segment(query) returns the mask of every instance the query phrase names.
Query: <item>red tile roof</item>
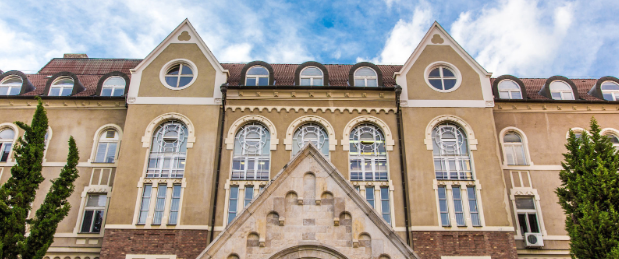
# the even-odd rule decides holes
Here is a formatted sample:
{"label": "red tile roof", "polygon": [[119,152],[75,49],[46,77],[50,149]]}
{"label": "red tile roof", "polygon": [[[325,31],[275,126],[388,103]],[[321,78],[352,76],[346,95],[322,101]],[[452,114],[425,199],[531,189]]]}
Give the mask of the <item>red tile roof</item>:
{"label": "red tile roof", "polygon": [[[528,98],[532,100],[552,100],[539,94],[539,92],[543,87],[547,80],[546,78],[519,78],[524,83],[526,92]],[[592,101],[602,101],[602,100],[588,94],[590,90],[596,83],[598,79],[570,79],[576,85],[578,92],[580,98],[585,100]],[[491,78],[491,83],[492,85],[497,78]],[[498,100],[498,95],[494,97]]]}
{"label": "red tile roof", "polygon": [[39,71],[39,74],[54,74],[60,72],[71,72],[80,75],[103,75],[115,71],[120,71],[130,76],[130,69],[138,65],[143,60],[139,59],[103,59],[81,58],[54,58]]}

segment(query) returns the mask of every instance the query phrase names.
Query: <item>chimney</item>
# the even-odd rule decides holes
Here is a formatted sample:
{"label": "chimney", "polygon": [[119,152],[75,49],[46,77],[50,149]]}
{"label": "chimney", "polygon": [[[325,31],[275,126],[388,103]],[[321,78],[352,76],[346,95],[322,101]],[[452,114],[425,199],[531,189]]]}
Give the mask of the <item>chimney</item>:
{"label": "chimney", "polygon": [[65,53],[64,56],[64,58],[84,58],[82,59],[88,58],[88,55],[86,54],[79,54]]}

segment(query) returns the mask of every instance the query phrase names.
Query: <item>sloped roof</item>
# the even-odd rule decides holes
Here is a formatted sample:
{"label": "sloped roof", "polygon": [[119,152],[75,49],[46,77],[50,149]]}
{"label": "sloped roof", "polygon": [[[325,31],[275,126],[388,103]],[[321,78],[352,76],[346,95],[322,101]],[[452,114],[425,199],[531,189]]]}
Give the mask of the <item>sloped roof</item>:
{"label": "sloped roof", "polygon": [[39,74],[44,74],[48,75],[63,72],[71,72],[78,75],[103,75],[115,71],[120,71],[130,76],[130,70],[142,61],[141,59],[104,59],[82,58],[54,58],[39,71]]}
{"label": "sloped roof", "polygon": [[[528,99],[533,100],[542,100],[553,101],[553,100],[539,94],[540,91],[543,87],[547,80],[546,78],[518,78],[524,83],[526,92]],[[589,101],[606,101],[588,94],[589,90],[591,90],[598,80],[596,79],[570,79],[576,86],[580,98]],[[491,84],[494,84],[495,78],[491,78]],[[499,97],[495,96],[496,101],[500,101]]]}

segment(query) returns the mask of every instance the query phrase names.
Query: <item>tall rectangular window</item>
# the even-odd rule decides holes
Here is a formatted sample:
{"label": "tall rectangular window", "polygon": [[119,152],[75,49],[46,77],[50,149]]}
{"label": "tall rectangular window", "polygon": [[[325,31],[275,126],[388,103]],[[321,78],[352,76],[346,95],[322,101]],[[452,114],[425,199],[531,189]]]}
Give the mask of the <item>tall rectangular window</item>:
{"label": "tall rectangular window", "polygon": [[236,217],[237,213],[238,192],[238,187],[239,186],[231,186],[230,189],[229,207],[228,212],[228,224]]}
{"label": "tall rectangular window", "polygon": [[462,199],[461,194],[461,188],[458,186],[453,186],[452,189],[453,196],[454,208],[456,218],[456,222],[458,226],[466,226],[464,217]]}
{"label": "tall rectangular window", "polygon": [[447,199],[446,192],[446,187],[444,186],[439,186],[438,189],[439,205],[440,209],[441,221],[441,225],[444,226],[450,226],[449,216]]}
{"label": "tall rectangular window", "polygon": [[367,202],[371,205],[372,208],[376,207],[374,205],[374,192],[375,188],[373,187],[366,187],[366,198]]}
{"label": "tall rectangular window", "polygon": [[80,232],[83,233],[99,233],[101,229],[102,225],[105,208],[107,200],[107,194],[89,194],[87,198]]}
{"label": "tall rectangular window", "polygon": [[381,187],[380,191],[381,197],[381,201],[382,215],[385,220],[387,223],[391,224],[390,204],[389,195],[389,187]]}
{"label": "tall rectangular window", "polygon": [[254,186],[246,186],[245,189],[245,196],[244,207],[246,207],[250,204],[253,199]]}
{"label": "tall rectangular window", "polygon": [[467,188],[468,198],[469,208],[471,220],[473,226],[481,226],[481,224],[479,216],[479,212],[477,203],[476,198],[476,191],[474,186],[468,186]]}
{"label": "tall rectangular window", "polygon": [[167,184],[159,184],[157,191],[157,195],[155,209],[154,214],[153,225],[160,225],[162,221],[163,216],[165,209],[165,205],[167,188]]}
{"label": "tall rectangular window", "polygon": [[152,185],[148,184],[144,185],[143,196],[142,194],[142,199],[138,221],[138,224],[145,224],[148,214],[152,188]]}
{"label": "tall rectangular window", "polygon": [[180,204],[181,190],[181,185],[177,185],[179,184],[173,186],[172,198],[170,208],[170,212],[168,224],[173,225],[177,224],[178,220],[178,216]]}
{"label": "tall rectangular window", "polygon": [[7,161],[11,150],[12,144],[13,143],[1,143],[0,141],[0,162],[5,162]]}
{"label": "tall rectangular window", "polygon": [[526,233],[540,233],[539,225],[537,217],[537,212],[535,208],[535,202],[533,197],[517,197],[515,201],[516,205],[518,221],[522,235]]}

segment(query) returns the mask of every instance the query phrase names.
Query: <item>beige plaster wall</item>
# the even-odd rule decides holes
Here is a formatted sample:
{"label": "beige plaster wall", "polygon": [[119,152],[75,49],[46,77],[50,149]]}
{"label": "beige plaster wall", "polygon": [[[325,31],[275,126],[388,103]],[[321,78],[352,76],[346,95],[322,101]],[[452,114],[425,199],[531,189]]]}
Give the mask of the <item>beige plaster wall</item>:
{"label": "beige plaster wall", "polygon": [[[193,124],[195,128],[195,142],[192,148],[187,148],[187,159],[185,173],[185,177],[187,184],[183,194],[180,224],[185,225],[207,225],[210,221],[209,214],[211,210],[211,196],[216,147],[217,138],[218,106],[170,105],[129,105],[127,120],[131,122],[131,127],[126,128],[124,142],[120,149],[121,154],[115,180],[114,193],[119,194],[112,198],[108,213],[107,224],[132,224],[138,192],[137,186],[141,176],[145,176],[145,167],[147,159],[147,152],[151,149],[143,147],[141,141],[150,122],[160,115],[173,112],[186,116]],[[146,137],[151,138],[152,134]]]}
{"label": "beige plaster wall", "polygon": [[[290,124],[297,118],[307,115],[319,116],[327,120],[333,126],[335,133],[335,137],[337,141],[336,150],[330,152],[330,160],[346,179],[349,179],[349,164],[348,151],[344,151],[341,142],[345,126],[353,119],[359,116],[368,115],[382,119],[388,125],[394,139],[396,142],[392,151],[388,151],[388,155],[389,177],[395,186],[394,195],[396,226],[400,227],[404,226],[403,194],[402,192],[397,138],[397,131],[396,118],[393,112],[386,114],[382,112],[378,114],[374,112],[370,113],[346,112],[342,113],[338,112],[333,113],[329,112],[305,112],[301,111],[297,112],[292,111],[288,112],[283,111],[279,112],[240,111],[238,110],[232,111],[228,110],[226,113],[226,119],[224,133],[226,136],[229,131],[230,127],[238,118],[248,115],[260,115],[269,119],[276,126],[279,142],[277,150],[271,151],[271,177],[275,176],[292,158],[291,151],[285,150],[284,140],[286,137],[286,132]],[[222,157],[222,163],[220,179],[220,185],[217,204],[217,215],[223,215],[217,218],[216,226],[223,225],[223,221],[225,198],[225,193],[224,184],[231,176],[231,168],[232,164],[231,157],[233,150],[229,150],[224,146]]]}
{"label": "beige plaster wall", "polygon": [[471,126],[478,141],[477,150],[471,152],[474,163],[474,175],[481,185],[481,197],[486,226],[511,226],[507,209],[507,197],[497,150],[498,146],[491,109],[483,108],[403,108],[403,129],[406,148],[406,155],[411,213],[411,226],[438,226],[437,205],[437,198],[432,184],[435,177],[432,151],[427,149],[424,143],[426,127],[434,117],[445,115],[454,115],[460,117]]}
{"label": "beige plaster wall", "polygon": [[[446,45],[427,45],[406,75],[408,90],[408,99],[421,100],[483,100],[481,83],[479,74],[450,46]],[[459,88],[451,92],[445,93],[436,91],[425,82],[425,70],[430,64],[439,61],[447,62],[455,66],[460,72],[462,76],[462,83]]]}
{"label": "beige plaster wall", "polygon": [[[213,97],[215,81],[215,76],[216,72],[213,66],[204,55],[196,43],[172,43],[165,48],[142,72],[139,92],[137,96],[144,97]],[[197,67],[198,76],[193,84],[186,88],[181,90],[172,90],[164,86],[160,79],[161,70],[169,61],[180,58],[192,61]]]}

